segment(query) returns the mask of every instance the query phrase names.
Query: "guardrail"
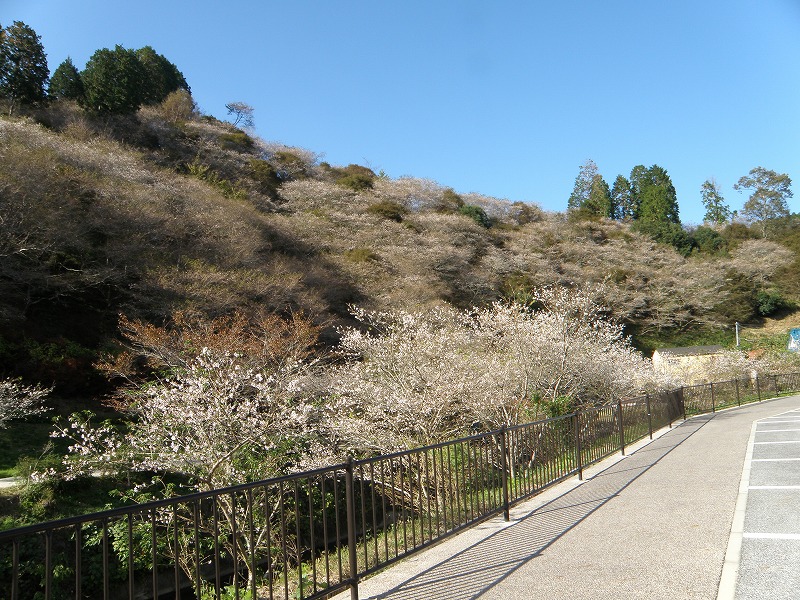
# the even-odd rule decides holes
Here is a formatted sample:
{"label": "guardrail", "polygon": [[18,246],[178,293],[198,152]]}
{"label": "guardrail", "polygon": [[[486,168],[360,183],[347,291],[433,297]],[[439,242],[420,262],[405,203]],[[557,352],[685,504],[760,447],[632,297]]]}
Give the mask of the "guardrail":
{"label": "guardrail", "polygon": [[800,373],[693,386],[607,405],[564,416],[511,427],[433,445],[233,487],[142,504],[0,532],[0,597],[15,600],[76,598],[133,599],[158,598],[316,599],[348,589],[357,600],[359,579],[478,522],[501,513],[508,519],[510,506],[572,476],[582,477],[583,468],[625,448],[630,444],[679,419],[800,389]]}

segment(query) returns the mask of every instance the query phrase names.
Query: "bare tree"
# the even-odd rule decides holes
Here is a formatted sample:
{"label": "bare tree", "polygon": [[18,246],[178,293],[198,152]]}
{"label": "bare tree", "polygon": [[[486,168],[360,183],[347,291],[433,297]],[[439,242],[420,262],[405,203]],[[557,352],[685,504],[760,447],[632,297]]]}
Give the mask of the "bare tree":
{"label": "bare tree", "polygon": [[233,115],[234,118],[233,123],[234,126],[241,126],[246,129],[250,129],[254,127],[254,108],[248,104],[243,102],[230,102],[225,105],[228,115]]}

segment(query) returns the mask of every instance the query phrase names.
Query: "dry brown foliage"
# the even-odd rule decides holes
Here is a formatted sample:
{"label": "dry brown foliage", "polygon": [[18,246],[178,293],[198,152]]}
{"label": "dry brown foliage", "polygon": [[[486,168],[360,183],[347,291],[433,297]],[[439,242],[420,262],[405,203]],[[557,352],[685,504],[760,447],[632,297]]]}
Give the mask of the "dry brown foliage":
{"label": "dry brown foliage", "polygon": [[107,356],[98,366],[111,377],[121,377],[135,382],[154,372],[184,368],[206,348],[215,356],[234,355],[238,364],[269,372],[274,371],[287,364],[306,360],[318,350],[320,328],[302,314],[291,314],[287,319],[275,314],[260,312],[250,315],[238,311],[230,315],[209,320],[201,315],[178,310],[164,327],[119,315],[119,329],[124,339],[124,350],[115,356]]}

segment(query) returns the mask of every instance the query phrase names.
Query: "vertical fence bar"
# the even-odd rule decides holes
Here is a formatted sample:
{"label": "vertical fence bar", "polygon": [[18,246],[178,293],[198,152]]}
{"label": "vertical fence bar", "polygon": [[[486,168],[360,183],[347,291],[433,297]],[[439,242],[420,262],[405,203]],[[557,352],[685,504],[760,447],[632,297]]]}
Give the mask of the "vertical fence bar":
{"label": "vertical fence bar", "polygon": [[502,425],[499,433],[501,449],[501,474],[502,480],[503,508],[504,520],[509,522],[510,518],[509,489],[507,451],[507,442],[506,438],[507,430],[505,425]]}
{"label": "vertical fence bar", "polygon": [[348,535],[348,544],[350,579],[350,593],[351,600],[358,600],[358,572],[357,557],[355,515],[354,484],[353,483],[353,458],[349,456],[346,466],[345,474],[347,527]]}
{"label": "vertical fence bar", "polygon": [[617,405],[618,422],[619,440],[619,445],[620,451],[623,456],[625,455],[625,441],[624,434],[623,411],[621,399],[619,399]]}
{"label": "vertical fence bar", "polygon": [[738,378],[734,380],[735,382],[735,388],[736,394],[737,406],[741,406],[740,395],[739,384],[739,380]]}
{"label": "vertical fence bar", "polygon": [[679,394],[681,404],[682,408],[683,420],[685,421],[687,418],[686,412],[686,408],[685,391],[683,386],[681,386]]}
{"label": "vertical fence bar", "polygon": [[710,388],[712,404],[712,414],[716,413],[715,412],[715,400],[714,385],[712,381],[710,384]]}
{"label": "vertical fence bar", "polygon": [[574,441],[576,462],[579,480],[582,480],[582,455],[579,422],[579,413],[574,413],[571,419],[574,431]]}
{"label": "vertical fence bar", "polygon": [[[82,597],[82,548],[83,543],[82,536],[82,524],[78,523],[75,527],[75,598],[78,600]],[[132,552],[129,546],[129,553],[133,554]]]}
{"label": "vertical fence bar", "polygon": [[755,378],[757,393],[759,401],[760,403],[762,400],[760,386],[759,377],[757,373]]}
{"label": "vertical fence bar", "polygon": [[651,411],[650,398],[649,394],[646,394],[645,397],[648,422],[649,436],[652,441],[653,438],[653,433],[652,418]]}

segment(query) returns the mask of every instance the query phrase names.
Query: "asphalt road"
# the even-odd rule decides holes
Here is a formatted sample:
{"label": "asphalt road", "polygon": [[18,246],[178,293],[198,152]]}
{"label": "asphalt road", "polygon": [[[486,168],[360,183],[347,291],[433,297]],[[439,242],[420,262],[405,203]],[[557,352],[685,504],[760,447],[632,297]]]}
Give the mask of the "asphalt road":
{"label": "asphalt road", "polygon": [[800,598],[800,397],[793,396],[694,418],[628,449],[627,457],[614,456],[587,471],[583,482],[572,479],[512,509],[511,522],[493,519],[406,560],[361,583],[359,597],[391,600],[436,599],[662,599],[761,599]]}

